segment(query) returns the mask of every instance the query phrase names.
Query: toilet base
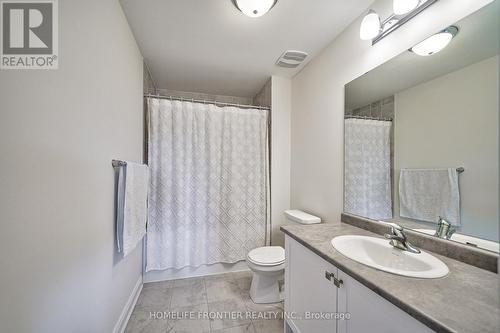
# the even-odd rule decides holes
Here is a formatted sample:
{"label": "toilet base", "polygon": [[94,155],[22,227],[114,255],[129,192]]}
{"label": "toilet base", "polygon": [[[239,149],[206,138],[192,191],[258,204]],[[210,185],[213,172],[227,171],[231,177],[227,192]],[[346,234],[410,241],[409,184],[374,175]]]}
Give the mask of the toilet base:
{"label": "toilet base", "polygon": [[253,302],[258,304],[273,303],[277,303],[282,300],[280,294],[279,285],[278,281],[283,277],[283,271],[278,271],[276,272],[253,272],[253,274],[250,291],[250,296]]}

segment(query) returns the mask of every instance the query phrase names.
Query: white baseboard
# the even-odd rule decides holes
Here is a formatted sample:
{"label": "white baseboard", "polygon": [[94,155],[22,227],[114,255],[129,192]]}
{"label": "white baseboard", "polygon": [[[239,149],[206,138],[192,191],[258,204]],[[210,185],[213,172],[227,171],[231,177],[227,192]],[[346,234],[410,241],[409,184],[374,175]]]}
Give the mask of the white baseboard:
{"label": "white baseboard", "polygon": [[113,333],[122,333],[124,332],[130,317],[132,313],[137,301],[142,289],[143,285],[143,278],[141,275],[127,301],[113,330]]}

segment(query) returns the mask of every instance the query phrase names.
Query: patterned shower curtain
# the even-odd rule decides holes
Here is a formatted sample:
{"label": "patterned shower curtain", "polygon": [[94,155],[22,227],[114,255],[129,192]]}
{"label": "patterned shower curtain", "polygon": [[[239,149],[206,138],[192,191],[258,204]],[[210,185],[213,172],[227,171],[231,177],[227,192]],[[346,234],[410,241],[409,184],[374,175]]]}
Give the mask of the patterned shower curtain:
{"label": "patterned shower curtain", "polygon": [[147,256],[146,271],[218,263],[233,263],[245,259],[248,252],[252,249],[266,244],[268,227],[268,110],[242,109],[234,107],[220,107],[210,104],[175,101],[163,99],[148,98],[148,121],[149,135],[148,160],[151,176],[150,182],[147,233]]}
{"label": "patterned shower curtain", "polygon": [[390,133],[392,122],[386,121],[359,119],[345,119],[345,156],[344,211],[356,215],[378,220],[392,218],[390,147]]}

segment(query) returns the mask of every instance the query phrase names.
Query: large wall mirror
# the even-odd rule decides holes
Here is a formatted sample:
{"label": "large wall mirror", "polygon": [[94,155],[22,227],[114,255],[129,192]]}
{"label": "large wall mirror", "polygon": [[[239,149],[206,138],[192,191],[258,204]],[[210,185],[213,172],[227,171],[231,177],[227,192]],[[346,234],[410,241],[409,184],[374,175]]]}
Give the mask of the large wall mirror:
{"label": "large wall mirror", "polygon": [[499,1],[495,1],[449,27],[443,27],[442,33],[401,54],[346,85],[345,128],[344,213],[377,220],[392,221],[420,232],[498,252],[499,222],[499,48]]}

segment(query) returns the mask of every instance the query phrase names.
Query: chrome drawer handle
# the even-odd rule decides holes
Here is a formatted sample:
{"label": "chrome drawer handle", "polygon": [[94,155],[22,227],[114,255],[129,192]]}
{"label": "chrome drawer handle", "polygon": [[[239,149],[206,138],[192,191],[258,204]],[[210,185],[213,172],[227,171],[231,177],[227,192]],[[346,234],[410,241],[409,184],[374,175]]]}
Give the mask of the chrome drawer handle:
{"label": "chrome drawer handle", "polygon": [[331,273],[327,271],[325,271],[325,278],[330,281],[332,281],[332,277],[333,279],[334,284],[337,288],[341,288],[341,287],[343,284],[343,280],[339,279],[335,277],[334,273]]}

